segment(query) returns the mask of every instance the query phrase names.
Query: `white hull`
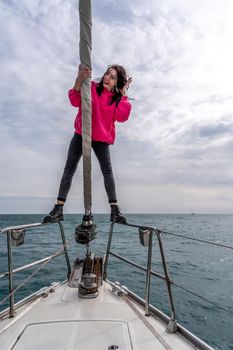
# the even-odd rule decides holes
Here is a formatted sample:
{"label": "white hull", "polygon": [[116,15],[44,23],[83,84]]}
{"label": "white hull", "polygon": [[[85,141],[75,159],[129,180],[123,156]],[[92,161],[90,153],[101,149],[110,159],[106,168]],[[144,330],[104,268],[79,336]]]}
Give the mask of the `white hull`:
{"label": "white hull", "polygon": [[[125,350],[149,350],[153,349],[160,350],[168,349],[179,350],[183,350],[194,349],[190,344],[176,333],[170,334],[166,332],[167,325],[156,318],[144,316],[145,312],[140,306],[134,303],[134,307],[130,306],[122,297],[112,292],[112,288],[108,283],[104,282],[103,286],[99,288],[99,294],[97,298],[93,299],[82,299],[78,297],[78,289],[69,287],[66,283],[56,288],[52,288],[48,295],[34,301],[30,304],[17,311],[17,315],[13,318],[2,321],[0,325],[0,330],[1,350],[7,350],[11,349],[18,350],[57,350],[61,349],[78,350],[90,350],[94,349],[101,350],[114,349]],[[139,318],[138,310],[141,316]],[[138,311],[134,309],[136,307]]]}
{"label": "white hull", "polygon": [[[62,224],[59,225],[63,246],[60,252],[14,270],[12,261],[12,233],[15,240],[16,234],[22,240],[22,230],[44,225],[38,223],[8,228],[1,230],[1,234],[7,234],[8,254],[8,272],[1,274],[0,278],[9,277],[9,288],[10,308],[0,313],[0,350],[126,350],[189,350],[194,348],[201,350],[214,350],[180,325],[176,321],[171,288],[171,284],[162,247],[162,243],[159,232],[153,229],[130,224],[124,224],[140,230],[140,243],[148,248],[147,269],[118,255],[111,250],[111,245],[114,223],[110,229],[106,256],[105,261],[92,258],[88,255],[83,263],[75,262],[71,273],[65,238]],[[14,274],[39,264],[41,268],[50,261],[61,254],[65,255],[70,281],[62,283],[58,282],[37,292],[16,304],[14,302],[14,295],[19,287],[14,290]],[[171,313],[170,317],[164,314],[149,304],[150,288],[150,278],[154,273],[151,269],[152,239],[155,234],[160,244],[165,276],[157,275],[166,281],[170,303]],[[146,274],[145,300],[141,299],[137,295],[116,283],[108,281],[107,276],[108,259],[112,255],[119,259],[126,261],[135,267],[144,270]],[[88,284],[93,276],[97,276],[94,283]],[[93,264],[89,272],[88,260]],[[39,270],[35,270],[30,277],[35,275]]]}

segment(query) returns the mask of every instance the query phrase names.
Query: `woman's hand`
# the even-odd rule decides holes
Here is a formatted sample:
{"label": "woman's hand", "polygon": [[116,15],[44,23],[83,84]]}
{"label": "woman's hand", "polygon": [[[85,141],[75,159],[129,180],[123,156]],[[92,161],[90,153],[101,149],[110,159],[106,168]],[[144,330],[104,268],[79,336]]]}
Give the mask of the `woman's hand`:
{"label": "woman's hand", "polygon": [[91,77],[92,72],[91,68],[87,67],[81,67],[81,63],[79,66],[78,73],[75,83],[74,88],[75,90],[80,91],[82,82],[84,80]]}
{"label": "woman's hand", "polygon": [[79,66],[77,79],[81,81],[85,80],[86,78],[90,78],[92,73],[92,72],[91,68],[87,67],[81,67],[81,63]]}
{"label": "woman's hand", "polygon": [[127,91],[131,82],[132,82],[132,77],[129,77],[126,83],[123,87],[123,88],[118,90],[121,92],[122,96],[125,96],[127,93]]}

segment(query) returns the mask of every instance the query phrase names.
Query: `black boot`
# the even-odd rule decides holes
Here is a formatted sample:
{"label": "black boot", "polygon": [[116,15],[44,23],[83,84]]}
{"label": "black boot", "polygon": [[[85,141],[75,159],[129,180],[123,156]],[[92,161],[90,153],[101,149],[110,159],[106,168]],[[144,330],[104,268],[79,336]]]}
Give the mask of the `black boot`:
{"label": "black boot", "polygon": [[118,205],[111,205],[111,210],[110,221],[116,222],[117,223],[121,223],[123,224],[127,222],[126,218],[124,216],[120,211],[120,209]]}
{"label": "black boot", "polygon": [[43,223],[54,223],[65,220],[64,219],[63,216],[63,205],[57,204],[56,204],[52,210],[49,214],[50,215],[45,216],[43,220]]}

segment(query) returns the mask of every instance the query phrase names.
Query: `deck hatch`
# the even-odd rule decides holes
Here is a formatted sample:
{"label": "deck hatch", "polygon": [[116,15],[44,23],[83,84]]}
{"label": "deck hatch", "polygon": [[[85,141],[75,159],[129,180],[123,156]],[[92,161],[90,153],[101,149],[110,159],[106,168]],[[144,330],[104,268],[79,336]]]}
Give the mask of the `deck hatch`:
{"label": "deck hatch", "polygon": [[12,349],[13,350],[62,350],[66,349],[69,350],[94,350],[92,349],[101,350],[108,350],[110,344],[116,344],[120,350],[133,350],[130,339],[127,322],[117,321],[95,321],[91,320],[89,321],[75,321],[53,322],[31,324],[27,326],[18,340]]}

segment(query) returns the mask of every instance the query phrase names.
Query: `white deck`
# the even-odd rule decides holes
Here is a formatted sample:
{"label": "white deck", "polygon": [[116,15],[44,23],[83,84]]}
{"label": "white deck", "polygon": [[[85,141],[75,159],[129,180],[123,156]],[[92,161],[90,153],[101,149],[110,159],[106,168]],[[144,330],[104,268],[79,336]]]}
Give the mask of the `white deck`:
{"label": "white deck", "polygon": [[[105,282],[104,286],[99,289],[99,296],[95,299],[79,299],[77,288],[70,288],[65,284],[55,289],[55,293],[50,293],[48,297],[36,301],[17,312],[17,316],[0,322],[0,349],[3,350],[65,350],[106,350],[111,349],[110,345],[116,345],[121,350],[164,350],[166,347],[161,343],[127,303],[120,297],[111,292],[111,287]],[[146,318],[163,339],[168,344],[167,349],[182,350],[186,350],[193,349],[193,347],[176,334],[167,334],[166,327],[162,322],[151,317]],[[144,317],[143,309],[142,316]]]}

